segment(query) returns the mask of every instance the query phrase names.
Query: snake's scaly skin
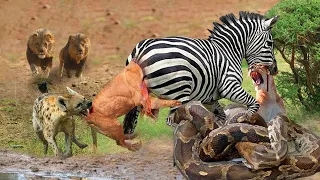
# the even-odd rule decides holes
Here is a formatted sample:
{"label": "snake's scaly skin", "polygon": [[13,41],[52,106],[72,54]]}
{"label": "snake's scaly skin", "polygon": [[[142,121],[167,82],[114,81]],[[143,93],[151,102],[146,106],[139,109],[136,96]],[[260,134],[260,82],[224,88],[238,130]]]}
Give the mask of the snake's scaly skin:
{"label": "snake's scaly skin", "polygon": [[[175,163],[183,175],[188,179],[289,179],[311,175],[320,170],[319,162],[320,158],[320,140],[316,135],[296,124],[288,120],[287,116],[277,116],[268,123],[268,129],[264,127],[246,124],[236,123],[227,125],[219,128],[212,113],[208,111],[200,102],[191,102],[180,107],[176,112],[174,121],[177,125],[174,135],[174,157]],[[226,155],[227,148],[231,149],[234,144],[241,155],[245,157],[247,161],[246,165],[241,162],[225,161],[218,160],[223,158],[221,154]],[[289,141],[298,147],[288,147]],[[294,152],[289,152],[288,149],[294,149]],[[215,148],[218,144],[221,148]],[[265,142],[260,144],[255,142]]]}
{"label": "snake's scaly skin", "polygon": [[[277,92],[273,76],[269,76],[268,68],[263,65],[256,65],[249,68],[249,72],[254,84],[256,93],[256,98],[260,105],[258,112],[250,117],[246,113],[245,107],[231,105],[225,109],[226,119],[224,124],[217,122],[212,113],[208,111],[200,102],[191,102],[178,108],[174,116],[174,121],[176,128],[174,135],[175,139],[174,150],[174,157],[175,163],[183,175],[188,179],[290,179],[312,175],[320,170],[319,159],[320,161],[320,139],[310,131],[290,121],[287,117],[283,101]],[[237,163],[229,160],[236,157],[243,157],[246,161]]]}

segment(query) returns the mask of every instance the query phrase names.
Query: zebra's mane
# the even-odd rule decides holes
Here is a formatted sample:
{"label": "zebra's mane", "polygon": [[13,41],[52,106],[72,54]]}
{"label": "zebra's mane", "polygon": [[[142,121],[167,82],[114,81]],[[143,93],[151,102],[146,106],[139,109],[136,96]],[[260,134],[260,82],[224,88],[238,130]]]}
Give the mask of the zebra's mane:
{"label": "zebra's mane", "polygon": [[213,38],[215,34],[215,31],[219,29],[224,29],[230,26],[232,25],[230,24],[239,23],[236,21],[260,21],[264,19],[264,18],[265,17],[260,14],[247,12],[241,11],[239,13],[239,19],[237,19],[233,13],[228,14],[219,18],[220,20],[223,24],[221,24],[217,22],[213,22],[214,28],[213,30],[208,30],[211,34],[209,37],[209,39]]}

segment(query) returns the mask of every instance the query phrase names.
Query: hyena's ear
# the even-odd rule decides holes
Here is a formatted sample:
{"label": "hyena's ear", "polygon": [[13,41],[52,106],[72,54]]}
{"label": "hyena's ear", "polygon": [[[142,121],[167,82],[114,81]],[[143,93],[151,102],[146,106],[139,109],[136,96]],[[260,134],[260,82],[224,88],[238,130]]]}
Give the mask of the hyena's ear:
{"label": "hyena's ear", "polygon": [[68,91],[69,94],[72,95],[78,95],[78,93],[70,88],[68,87],[66,87]]}
{"label": "hyena's ear", "polygon": [[67,99],[62,96],[58,96],[58,103],[57,101],[58,106],[62,111],[66,112],[67,110]]}

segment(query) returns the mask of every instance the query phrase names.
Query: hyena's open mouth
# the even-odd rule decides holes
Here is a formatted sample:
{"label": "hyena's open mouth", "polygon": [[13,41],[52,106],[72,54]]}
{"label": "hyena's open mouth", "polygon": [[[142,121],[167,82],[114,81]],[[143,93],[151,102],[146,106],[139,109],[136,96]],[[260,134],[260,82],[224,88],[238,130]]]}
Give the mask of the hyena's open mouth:
{"label": "hyena's open mouth", "polygon": [[85,109],[81,111],[80,110],[80,115],[85,117],[86,116],[89,114],[89,109]]}
{"label": "hyena's open mouth", "polygon": [[85,117],[88,116],[89,112],[92,108],[92,102],[91,101],[86,103],[86,108],[81,111],[80,110],[80,115]]}

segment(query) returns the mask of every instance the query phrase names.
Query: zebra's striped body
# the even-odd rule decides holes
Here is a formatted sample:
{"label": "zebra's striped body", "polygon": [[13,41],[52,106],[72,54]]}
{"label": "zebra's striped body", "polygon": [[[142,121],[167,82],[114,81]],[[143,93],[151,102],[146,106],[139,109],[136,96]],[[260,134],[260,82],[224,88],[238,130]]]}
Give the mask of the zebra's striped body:
{"label": "zebra's striped body", "polygon": [[[273,43],[270,29],[271,21],[269,22],[260,15],[240,12],[240,19],[235,18],[233,14],[228,15],[220,18],[224,24],[220,24],[214,23],[215,27],[211,36],[207,40],[182,37],[172,37],[156,39],[149,39],[139,42],[127,59],[127,63],[135,58],[138,64],[142,67],[145,77],[145,81],[150,91],[162,98],[169,99],[175,99],[185,103],[189,101],[200,101],[205,104],[214,104],[214,107],[219,109],[220,119],[224,118],[224,113],[217,100],[221,98],[226,98],[234,102],[240,103],[248,105],[248,112],[250,116],[258,110],[259,105],[255,99],[245,91],[241,86],[243,80],[241,66],[242,59],[245,57],[249,66],[259,63],[276,66],[273,50]],[[130,116],[125,117],[125,133],[131,133],[135,127],[127,127],[131,123],[126,122],[136,118],[132,111]]]}

